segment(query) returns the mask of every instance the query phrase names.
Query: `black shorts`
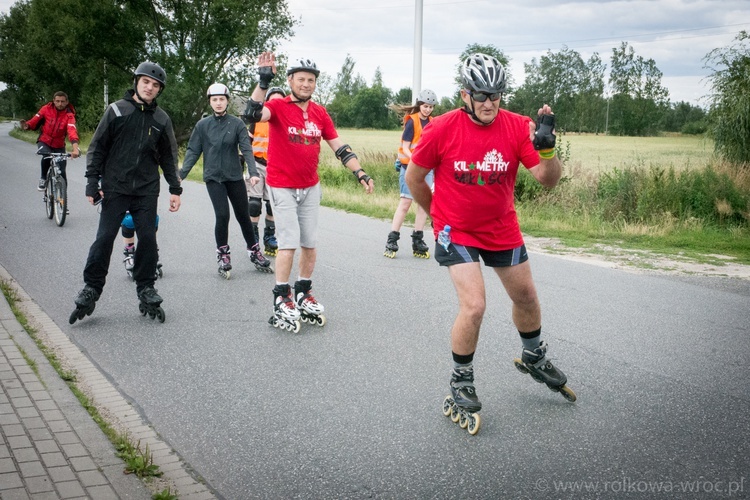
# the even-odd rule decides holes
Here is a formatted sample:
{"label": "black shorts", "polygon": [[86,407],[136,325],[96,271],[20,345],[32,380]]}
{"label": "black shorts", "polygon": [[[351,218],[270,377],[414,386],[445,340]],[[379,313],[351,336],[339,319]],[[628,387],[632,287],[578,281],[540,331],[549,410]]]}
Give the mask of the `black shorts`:
{"label": "black shorts", "polygon": [[486,267],[508,267],[520,264],[528,260],[528,254],[525,245],[512,249],[500,251],[492,251],[450,243],[447,252],[442,245],[436,243],[435,254],[435,258],[441,266],[450,266],[456,264],[475,262],[479,262],[480,255]]}

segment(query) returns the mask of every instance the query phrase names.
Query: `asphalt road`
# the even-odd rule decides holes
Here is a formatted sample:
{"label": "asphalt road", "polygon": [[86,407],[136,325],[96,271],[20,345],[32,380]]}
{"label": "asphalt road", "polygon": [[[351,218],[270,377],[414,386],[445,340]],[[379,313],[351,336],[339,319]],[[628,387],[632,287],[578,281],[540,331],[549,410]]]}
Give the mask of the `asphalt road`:
{"label": "asphalt road", "polygon": [[435,263],[410,256],[408,231],[402,231],[403,250],[394,261],[381,256],[390,223],[323,208],[314,292],[327,309],[328,324],[323,328],[304,324],[299,335],[269,327],[274,276],[257,272],[246,256],[238,225],[233,220],[229,233],[235,269],[229,282],[216,274],[212,211],[204,185],[187,182],[179,213],[167,212],[167,195],[160,199],[161,222],[158,236],[165,276],[157,284],[167,318],[164,324],[139,316],[135,288],[122,267],[119,241],[114,250],[108,283],[93,315],[72,326],[67,324],[97,222],[97,211],[84,200],[84,159],[69,160],[70,214],[63,228],[46,219],[40,193],[35,190],[40,170],[34,146],[8,137],[9,124],[0,124],[0,263],[113,382],[173,448],[224,498],[667,498],[750,497],[750,282],[717,278],[683,278],[613,270],[540,254],[530,255],[542,302],[544,335],[550,345],[550,354],[567,374],[579,401],[572,404],[516,371],[511,360],[520,353],[520,342],[510,320],[510,306],[497,278],[488,270],[488,309],[475,362],[478,393],[483,403],[481,431],[474,438],[441,414],[451,366],[449,332],[457,307],[448,274]]}

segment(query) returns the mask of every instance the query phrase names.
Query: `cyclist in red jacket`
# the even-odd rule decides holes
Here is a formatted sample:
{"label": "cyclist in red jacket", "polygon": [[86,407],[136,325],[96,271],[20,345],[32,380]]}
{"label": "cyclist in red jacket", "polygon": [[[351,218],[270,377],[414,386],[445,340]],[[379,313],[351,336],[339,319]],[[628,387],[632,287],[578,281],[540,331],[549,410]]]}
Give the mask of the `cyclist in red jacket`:
{"label": "cyclist in red jacket", "polygon": [[[41,127],[37,144],[38,148],[37,153],[65,153],[65,137],[67,136],[73,147],[72,158],[76,158],[80,156],[78,136],[75,121],[75,109],[69,102],[67,94],[59,90],[53,95],[53,100],[45,105],[28,121],[21,121],[20,125],[23,130],[34,130]],[[43,158],[41,162],[41,176],[38,186],[38,191],[43,191],[46,177],[50,166],[50,159]],[[63,177],[67,180],[66,175],[66,162],[62,162],[61,167]]]}

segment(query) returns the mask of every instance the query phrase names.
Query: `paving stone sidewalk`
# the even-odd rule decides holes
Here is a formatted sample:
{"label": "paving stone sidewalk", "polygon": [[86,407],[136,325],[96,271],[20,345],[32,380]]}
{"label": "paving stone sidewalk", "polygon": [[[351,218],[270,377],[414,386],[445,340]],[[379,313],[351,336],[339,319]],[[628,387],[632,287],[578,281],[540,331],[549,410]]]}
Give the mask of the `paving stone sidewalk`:
{"label": "paving stone sidewalk", "polygon": [[[113,447],[15,318],[5,297],[0,296],[0,499],[57,499],[80,498],[105,499],[148,499],[152,496],[143,483],[135,477],[123,474],[123,462],[115,456]],[[39,375],[33,371],[24,354],[35,361]]]}
{"label": "paving stone sidewalk", "polygon": [[[15,317],[5,297],[0,294],[0,500],[25,499],[37,500],[78,498],[150,500],[152,493],[136,476],[124,474],[124,462],[116,456],[113,446]],[[13,284],[25,315],[32,318],[45,339],[45,345],[76,374],[76,386],[85,388],[99,410],[107,412],[109,424],[127,433],[133,441],[149,448],[154,465],[158,465],[173,494],[182,500],[210,500],[218,498],[207,485],[196,479],[190,469],[101,372],[18,285],[1,265],[0,279]],[[36,374],[24,355],[36,364]]]}

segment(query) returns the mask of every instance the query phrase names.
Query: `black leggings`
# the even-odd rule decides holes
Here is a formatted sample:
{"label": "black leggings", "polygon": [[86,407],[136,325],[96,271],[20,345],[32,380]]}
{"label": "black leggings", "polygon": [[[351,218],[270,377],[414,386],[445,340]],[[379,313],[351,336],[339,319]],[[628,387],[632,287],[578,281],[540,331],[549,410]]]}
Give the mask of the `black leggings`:
{"label": "black leggings", "polygon": [[249,216],[247,192],[244,180],[220,182],[206,181],[206,187],[214,209],[216,218],[215,227],[215,238],[217,248],[228,244],[229,222],[230,218],[229,207],[230,201],[234,212],[235,216],[240,225],[248,249],[257,243]]}

